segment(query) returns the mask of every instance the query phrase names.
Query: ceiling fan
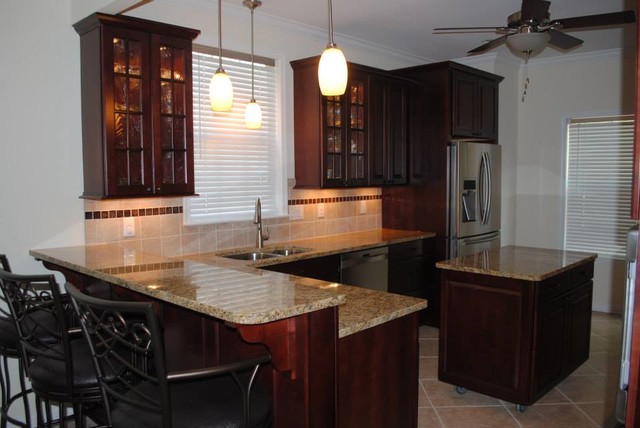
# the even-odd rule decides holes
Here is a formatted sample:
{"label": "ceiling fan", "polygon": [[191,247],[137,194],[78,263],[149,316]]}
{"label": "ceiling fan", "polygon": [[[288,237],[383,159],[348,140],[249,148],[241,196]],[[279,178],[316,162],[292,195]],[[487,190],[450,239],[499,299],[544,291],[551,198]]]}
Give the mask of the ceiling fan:
{"label": "ceiling fan", "polygon": [[548,44],[566,50],[576,47],[583,43],[583,40],[562,32],[561,30],[573,30],[594,27],[610,26],[631,23],[635,22],[635,12],[627,11],[558,19],[551,19],[549,13],[550,1],[542,0],[522,0],[521,10],[510,15],[507,19],[507,26],[497,27],[460,27],[434,28],[435,32],[458,32],[462,31],[477,32],[493,32],[503,35],[467,52],[470,54],[479,54],[499,46],[504,43],[515,53],[523,55],[526,59],[542,51]]}

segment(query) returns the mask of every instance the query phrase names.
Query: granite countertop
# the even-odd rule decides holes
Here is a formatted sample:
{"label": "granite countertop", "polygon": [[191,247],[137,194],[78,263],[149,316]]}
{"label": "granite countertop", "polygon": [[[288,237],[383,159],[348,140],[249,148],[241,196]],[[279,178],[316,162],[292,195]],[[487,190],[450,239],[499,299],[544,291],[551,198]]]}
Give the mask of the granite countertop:
{"label": "granite countertop", "polygon": [[516,246],[506,246],[498,249],[490,250],[435,263],[436,267],[446,270],[469,272],[532,281],[540,281],[584,263],[594,260],[598,254],[561,250]]}
{"label": "granite countertop", "polygon": [[238,324],[261,324],[339,305],[339,337],[343,337],[425,308],[428,304],[425,300],[263,270],[260,266],[334,254],[419,239],[433,237],[433,233],[381,229],[282,243],[264,249],[291,247],[306,248],[307,252],[257,262],[239,261],[218,256],[247,250],[239,249],[169,258],[142,252],[122,245],[108,244],[31,250],[30,254],[34,257],[198,312]]}

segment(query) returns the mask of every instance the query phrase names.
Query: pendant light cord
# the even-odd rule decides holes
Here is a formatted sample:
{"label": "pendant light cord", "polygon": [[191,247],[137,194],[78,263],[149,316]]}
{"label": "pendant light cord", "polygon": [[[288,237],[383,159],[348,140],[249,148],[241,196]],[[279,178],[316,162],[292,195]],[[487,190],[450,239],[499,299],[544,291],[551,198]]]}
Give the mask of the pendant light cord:
{"label": "pendant light cord", "polygon": [[333,29],[332,8],[332,1],[328,0],[328,17],[329,37],[329,42],[328,47],[334,47],[336,46],[333,39]]}
{"label": "pendant light cord", "polygon": [[221,30],[222,22],[221,16],[222,10],[222,0],[218,0],[218,27],[219,61],[219,66],[218,71],[223,71],[222,64],[222,28]]}
{"label": "pendant light cord", "polygon": [[255,102],[254,91],[254,8],[251,8],[251,81],[252,85],[251,90],[252,88],[251,102]]}

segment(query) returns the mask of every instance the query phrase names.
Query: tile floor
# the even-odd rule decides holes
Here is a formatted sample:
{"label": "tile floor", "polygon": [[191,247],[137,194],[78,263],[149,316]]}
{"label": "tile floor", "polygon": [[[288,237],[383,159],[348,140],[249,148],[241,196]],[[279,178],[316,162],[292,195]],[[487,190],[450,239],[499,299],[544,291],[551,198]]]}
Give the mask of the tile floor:
{"label": "tile floor", "polygon": [[620,316],[594,312],[592,318],[592,325],[590,358],[570,376],[523,413],[517,412],[513,404],[470,391],[462,395],[455,393],[453,385],[437,381],[438,349],[438,329],[426,326],[420,327],[420,357],[418,427],[458,428],[495,427],[542,427],[546,428],[565,427],[569,428],[598,427],[611,428],[615,426],[613,412],[619,369],[622,324]]}

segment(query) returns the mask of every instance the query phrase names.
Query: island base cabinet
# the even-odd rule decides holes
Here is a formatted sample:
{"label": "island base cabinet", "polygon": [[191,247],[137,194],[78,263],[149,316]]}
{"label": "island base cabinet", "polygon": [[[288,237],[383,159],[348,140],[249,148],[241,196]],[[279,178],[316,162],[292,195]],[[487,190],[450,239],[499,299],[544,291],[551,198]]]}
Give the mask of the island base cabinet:
{"label": "island base cabinet", "polygon": [[590,342],[593,261],[540,281],[532,281],[465,272],[444,270],[442,276],[440,343],[438,378],[443,381],[497,398],[521,405],[531,405],[588,359]]}

